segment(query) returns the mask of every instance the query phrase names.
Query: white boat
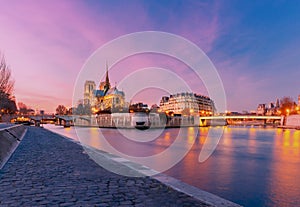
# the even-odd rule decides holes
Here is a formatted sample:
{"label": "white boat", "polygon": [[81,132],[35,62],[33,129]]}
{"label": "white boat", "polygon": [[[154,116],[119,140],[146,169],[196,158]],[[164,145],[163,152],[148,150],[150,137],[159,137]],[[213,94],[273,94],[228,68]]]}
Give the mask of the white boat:
{"label": "white boat", "polygon": [[150,128],[150,124],[149,117],[146,113],[141,112],[137,112],[132,115],[131,121],[131,125],[138,129],[146,129]]}

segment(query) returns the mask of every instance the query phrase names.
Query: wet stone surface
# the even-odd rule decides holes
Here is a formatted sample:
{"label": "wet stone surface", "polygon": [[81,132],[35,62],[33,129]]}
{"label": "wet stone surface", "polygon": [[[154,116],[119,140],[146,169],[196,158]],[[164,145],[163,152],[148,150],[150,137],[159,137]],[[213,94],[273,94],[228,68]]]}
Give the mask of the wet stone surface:
{"label": "wet stone surface", "polygon": [[176,191],[149,177],[135,178],[127,177],[115,174],[106,170],[98,165],[86,154],[81,146],[44,129],[32,127],[28,127],[27,133],[15,152],[0,172],[0,206],[107,206],[209,206],[185,194]]}

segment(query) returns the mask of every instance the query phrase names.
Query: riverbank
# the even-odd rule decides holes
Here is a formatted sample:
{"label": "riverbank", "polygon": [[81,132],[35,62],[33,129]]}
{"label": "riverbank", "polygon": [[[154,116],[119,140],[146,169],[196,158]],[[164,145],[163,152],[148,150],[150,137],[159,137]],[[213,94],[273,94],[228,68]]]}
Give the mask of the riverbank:
{"label": "riverbank", "polygon": [[300,130],[300,115],[290,115],[286,117],[283,121],[283,125],[279,126],[279,128],[291,129],[295,129]]}
{"label": "riverbank", "polygon": [[278,127],[278,128],[287,129],[293,129],[300,130],[300,115],[288,115],[290,116],[282,117],[281,123]]}
{"label": "riverbank", "polygon": [[0,169],[4,166],[7,161],[15,150],[19,144],[26,132],[26,128],[22,125],[14,125],[1,123],[0,126]]}
{"label": "riverbank", "polygon": [[287,126],[283,125],[284,126],[281,125],[276,128],[287,129],[293,129],[300,130],[300,126],[290,126],[292,125]]}
{"label": "riverbank", "polygon": [[[0,205],[5,206],[36,206],[40,205],[51,206],[154,206],[211,206],[201,201],[186,194],[175,190],[150,177],[144,177],[132,178],[114,174],[104,169],[91,160],[80,145],[42,128],[28,127],[28,130],[24,138],[15,152],[0,172]],[[110,160],[111,164],[121,165]],[[129,171],[133,169],[128,168]]]}

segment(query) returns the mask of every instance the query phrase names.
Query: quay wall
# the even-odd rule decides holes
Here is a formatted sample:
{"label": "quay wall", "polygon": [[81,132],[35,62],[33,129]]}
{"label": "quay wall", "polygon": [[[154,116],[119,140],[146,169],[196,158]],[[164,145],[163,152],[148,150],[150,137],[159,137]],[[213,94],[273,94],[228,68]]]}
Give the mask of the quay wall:
{"label": "quay wall", "polygon": [[294,127],[298,128],[299,127],[300,129],[300,115],[291,115],[286,117],[285,126],[288,127]]}
{"label": "quay wall", "polygon": [[[280,121],[272,119],[268,120],[268,119],[263,120],[257,119],[225,119],[221,117],[218,119],[205,119],[208,117],[194,116],[167,116],[163,114],[151,113],[147,115],[148,117],[149,126],[152,128],[157,128],[188,127],[196,127],[219,126],[234,125],[253,126],[251,125],[259,126],[263,126],[267,125],[274,126],[278,126]],[[130,113],[115,113],[111,114],[89,115],[73,116],[74,124],[75,126],[88,127],[113,128],[134,128],[135,126],[133,119],[134,114]],[[288,120],[284,119],[285,123],[289,125],[300,126],[300,117],[297,118],[296,121],[292,117],[288,117]],[[283,122],[280,124],[283,125]]]}
{"label": "quay wall", "polygon": [[26,131],[26,128],[22,125],[18,125],[9,127],[1,129],[0,130],[0,169],[1,169],[14,151],[15,150],[22,139]]}
{"label": "quay wall", "polygon": [[[74,125],[77,126],[95,127],[112,128],[135,128],[132,120],[132,114],[128,113],[116,113],[114,114],[102,114],[97,116],[93,115],[89,116],[79,116],[74,119]],[[149,114],[148,118],[150,125],[151,123],[151,128],[171,127],[200,126],[200,120],[199,116],[187,116],[175,117],[177,116],[170,117],[164,116],[157,114]],[[210,120],[204,124],[207,125],[211,125]],[[224,120],[221,124],[224,125]]]}

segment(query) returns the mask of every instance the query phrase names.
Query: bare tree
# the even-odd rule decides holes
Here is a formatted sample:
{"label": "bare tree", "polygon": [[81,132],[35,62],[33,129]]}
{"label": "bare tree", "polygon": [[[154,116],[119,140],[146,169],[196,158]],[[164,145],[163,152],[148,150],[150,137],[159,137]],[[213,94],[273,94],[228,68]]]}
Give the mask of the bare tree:
{"label": "bare tree", "polygon": [[67,108],[63,105],[58,105],[58,107],[56,109],[56,114],[61,115],[66,115],[67,113]]}
{"label": "bare tree", "polygon": [[25,115],[26,115],[34,110],[32,109],[30,109],[27,105],[22,102],[18,102],[18,106],[20,114]]}
{"label": "bare tree", "polygon": [[11,75],[11,71],[9,67],[6,63],[4,56],[0,54],[0,104],[1,114],[6,113],[14,113],[16,110],[16,106],[13,94],[14,82],[12,79]]}
{"label": "bare tree", "polygon": [[288,97],[283,97],[280,101],[280,110],[282,114],[286,115],[291,113],[294,109],[296,105],[296,104],[293,99],[294,98]]}
{"label": "bare tree", "polygon": [[12,79],[11,75],[11,71],[9,67],[6,63],[4,56],[0,54],[0,90],[1,92],[9,95],[10,96],[11,96],[13,91],[14,85],[14,81]]}

